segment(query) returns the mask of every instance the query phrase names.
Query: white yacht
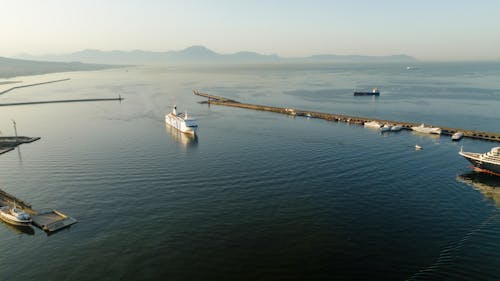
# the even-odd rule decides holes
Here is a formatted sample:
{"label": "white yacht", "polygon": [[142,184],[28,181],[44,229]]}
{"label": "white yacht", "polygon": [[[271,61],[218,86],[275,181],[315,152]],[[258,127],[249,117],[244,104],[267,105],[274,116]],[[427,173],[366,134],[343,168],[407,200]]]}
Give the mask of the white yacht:
{"label": "white yacht", "polygon": [[402,130],[403,127],[400,125],[394,125],[389,129],[392,131],[398,131]]}
{"label": "white yacht", "polygon": [[177,113],[177,109],[175,105],[174,106],[172,112],[168,113],[165,117],[165,122],[174,128],[175,128],[184,133],[195,134],[197,130],[198,125],[195,119],[189,117],[187,113],[188,112],[182,113]]}
{"label": "white yacht", "polygon": [[31,217],[29,214],[18,208],[14,205],[14,207],[5,206],[1,208],[0,209],[0,219],[8,223],[16,225],[29,225],[32,221]]}
{"label": "white yacht", "polygon": [[437,134],[441,134],[441,128],[433,127],[425,127],[424,123],[419,126],[410,127],[414,130],[414,131],[422,133]]}
{"label": "white yacht", "polygon": [[374,128],[380,129],[382,126],[379,122],[375,121],[371,121],[369,122],[365,122],[364,125],[365,127]]}
{"label": "white yacht", "polygon": [[392,127],[391,125],[386,124],[384,125],[381,127],[380,126],[380,131],[383,132],[390,131]]}
{"label": "white yacht", "polygon": [[462,132],[457,132],[453,134],[451,138],[453,142],[454,141],[459,141],[464,135],[464,133]]}

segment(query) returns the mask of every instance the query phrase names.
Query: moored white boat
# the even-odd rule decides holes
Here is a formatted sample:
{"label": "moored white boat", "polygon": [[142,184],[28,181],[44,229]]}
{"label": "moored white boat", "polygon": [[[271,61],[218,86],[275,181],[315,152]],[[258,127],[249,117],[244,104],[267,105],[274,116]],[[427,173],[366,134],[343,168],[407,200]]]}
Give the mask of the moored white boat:
{"label": "moored white boat", "polygon": [[457,132],[453,134],[451,138],[453,142],[454,141],[458,141],[465,135],[461,132]]}
{"label": "moored white boat", "polygon": [[423,148],[417,144],[415,146],[416,151],[417,150],[422,150]]}
{"label": "moored white boat", "polygon": [[366,127],[372,128],[376,128],[378,129],[382,127],[382,126],[379,122],[375,121],[371,121],[369,122],[365,122],[364,125]]}
{"label": "moored white boat", "polygon": [[435,127],[425,127],[424,123],[419,126],[410,127],[414,130],[414,131],[422,133],[437,134],[441,134],[441,128]]}
{"label": "moored white boat", "polygon": [[386,124],[384,125],[381,127],[380,126],[380,131],[383,132],[390,131],[392,127],[391,125]]}
{"label": "moored white boat", "polygon": [[0,219],[8,223],[16,225],[29,225],[32,221],[31,216],[27,213],[20,209],[15,206],[13,207],[5,206],[1,208],[0,209]]}
{"label": "moored white boat", "polygon": [[183,113],[177,113],[177,109],[175,105],[172,111],[165,116],[165,122],[174,128],[175,128],[184,133],[195,134],[197,130],[198,125],[196,120],[188,116],[187,112]]}
{"label": "moored white boat", "polygon": [[392,126],[390,130],[393,131],[398,131],[402,130],[402,126],[400,125],[396,125]]}

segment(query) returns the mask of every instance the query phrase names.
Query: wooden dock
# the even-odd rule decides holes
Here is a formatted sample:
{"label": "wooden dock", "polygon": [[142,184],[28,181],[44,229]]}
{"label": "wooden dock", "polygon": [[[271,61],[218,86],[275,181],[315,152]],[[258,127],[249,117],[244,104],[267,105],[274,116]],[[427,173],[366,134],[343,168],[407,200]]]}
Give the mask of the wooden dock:
{"label": "wooden dock", "polygon": [[[210,104],[242,108],[256,110],[273,112],[278,113],[295,116],[304,116],[322,119],[330,121],[351,123],[363,125],[365,122],[376,121],[382,123],[402,125],[403,129],[410,130],[414,126],[418,126],[422,123],[405,122],[390,120],[345,115],[310,111],[298,109],[268,106],[242,103],[234,100],[204,93],[194,90],[193,92],[195,95],[207,98],[209,104]],[[500,142],[500,133],[489,132],[474,130],[455,128],[439,126],[435,124],[426,124],[433,127],[438,127],[442,129],[442,134],[447,135],[451,135],[457,132],[463,132],[465,137],[484,140]]]}
{"label": "wooden dock", "polygon": [[5,206],[13,206],[14,202],[17,207],[22,209],[27,213],[31,214],[33,220],[32,224],[38,227],[46,232],[50,234],[62,229],[70,226],[78,222],[77,220],[65,214],[60,211],[53,209],[46,209],[38,211],[32,208],[31,203],[26,202],[0,189],[0,207]]}

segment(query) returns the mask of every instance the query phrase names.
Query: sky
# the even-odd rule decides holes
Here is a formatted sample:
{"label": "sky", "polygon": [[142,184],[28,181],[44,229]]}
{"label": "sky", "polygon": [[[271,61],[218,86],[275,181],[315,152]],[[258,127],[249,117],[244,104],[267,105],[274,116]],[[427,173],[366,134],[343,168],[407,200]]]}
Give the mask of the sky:
{"label": "sky", "polygon": [[407,54],[422,60],[500,60],[500,0],[465,1],[432,0],[352,0],[348,1],[326,0],[110,0],[1,0],[0,5],[0,56],[56,54],[69,53],[85,49],[166,51],[183,49],[193,45],[203,45],[219,53],[231,53],[241,51],[253,51],[264,54],[277,54],[284,57],[299,57],[317,54],[362,55],[382,55]]}

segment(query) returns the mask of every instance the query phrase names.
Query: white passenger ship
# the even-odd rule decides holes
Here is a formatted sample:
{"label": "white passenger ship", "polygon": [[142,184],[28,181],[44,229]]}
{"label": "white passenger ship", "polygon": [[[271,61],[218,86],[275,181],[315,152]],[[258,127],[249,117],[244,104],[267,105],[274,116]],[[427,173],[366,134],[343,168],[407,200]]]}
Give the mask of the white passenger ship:
{"label": "white passenger ship", "polygon": [[187,112],[185,113],[177,113],[177,109],[175,105],[174,106],[172,112],[168,113],[165,117],[165,122],[174,128],[175,128],[184,133],[195,134],[197,130],[198,125],[196,120],[188,116]]}
{"label": "white passenger ship", "polygon": [[500,147],[493,147],[490,151],[485,153],[465,152],[462,150],[458,153],[465,158],[474,165],[474,169],[480,172],[484,172],[500,176]]}

